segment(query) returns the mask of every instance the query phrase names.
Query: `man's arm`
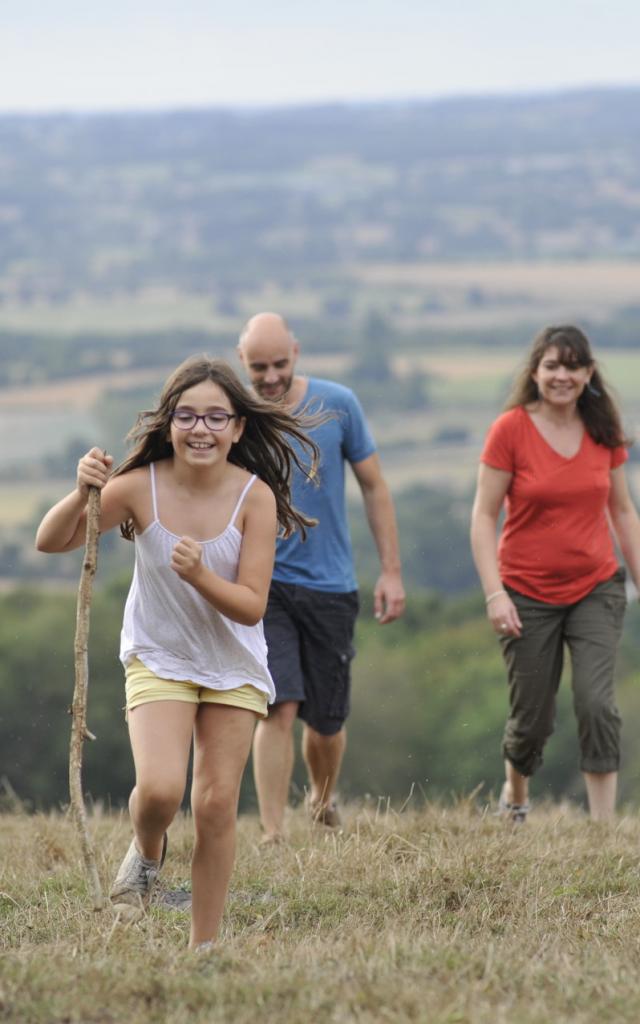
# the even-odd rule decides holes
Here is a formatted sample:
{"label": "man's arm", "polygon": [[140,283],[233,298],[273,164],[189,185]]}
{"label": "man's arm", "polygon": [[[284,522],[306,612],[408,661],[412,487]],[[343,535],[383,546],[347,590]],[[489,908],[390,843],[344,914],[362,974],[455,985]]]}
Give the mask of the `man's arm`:
{"label": "man's arm", "polygon": [[403,613],[405,605],[405,594],[402,582],[400,556],[395,512],[392,498],[386,482],[383,477],[378,455],[375,453],[361,461],[351,464],[362,493],[367,518],[377,549],[381,565],[381,573],[374,590],[374,613],[381,625],[395,620]]}

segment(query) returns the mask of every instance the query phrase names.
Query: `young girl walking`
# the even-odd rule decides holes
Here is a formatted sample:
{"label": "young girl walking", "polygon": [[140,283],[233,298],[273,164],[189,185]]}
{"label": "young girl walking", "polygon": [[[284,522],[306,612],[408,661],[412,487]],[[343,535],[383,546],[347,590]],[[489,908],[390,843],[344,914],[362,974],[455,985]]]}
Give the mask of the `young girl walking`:
{"label": "young girl walking", "polygon": [[[135,785],[128,802],[135,835],[110,892],[114,909],[132,915],[147,905],[166,853],[167,831],[183,798],[192,736],[194,749],[191,801],[195,832],[192,866],[192,905],[191,948],[208,948],[217,936],[234,860],[236,816],[241,779],[250,748],[255,721],[265,715],[274,695],[261,622],[266,604],[278,527],[286,534],[314,524],[290,506],[289,479],[293,461],[312,478],[318,453],[293,416],[251,395],[225,362],[196,356],[182,364],[166,382],[156,410],[142,413],[130,436],[134,444],[131,454],[112,474],[112,458],[94,447],[79,462],[76,488],[45,515],[37,534],[37,548],[46,552],[67,552],[85,543],[87,490],[93,485],[101,490],[101,533],[120,525],[123,536],[136,542],[135,570],[125,609],[120,654],[125,669],[127,718],[135,769]],[[308,466],[302,466],[288,439],[300,441],[310,457]]]}

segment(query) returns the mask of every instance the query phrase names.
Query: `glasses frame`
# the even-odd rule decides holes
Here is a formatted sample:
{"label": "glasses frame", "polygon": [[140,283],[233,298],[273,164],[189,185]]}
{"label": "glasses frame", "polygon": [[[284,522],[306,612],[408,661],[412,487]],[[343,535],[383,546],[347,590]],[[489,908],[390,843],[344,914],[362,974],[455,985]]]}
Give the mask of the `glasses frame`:
{"label": "glasses frame", "polygon": [[[219,410],[214,413],[199,414],[182,409],[175,409],[171,415],[171,421],[177,429],[185,432],[194,429],[199,421],[202,421],[205,427],[208,431],[216,433],[227,429],[231,420],[238,419],[238,414],[229,413],[223,410]],[[213,426],[206,421],[213,416],[226,418],[224,425],[218,426]],[[186,426],[177,422],[177,416],[189,417],[193,422]]]}

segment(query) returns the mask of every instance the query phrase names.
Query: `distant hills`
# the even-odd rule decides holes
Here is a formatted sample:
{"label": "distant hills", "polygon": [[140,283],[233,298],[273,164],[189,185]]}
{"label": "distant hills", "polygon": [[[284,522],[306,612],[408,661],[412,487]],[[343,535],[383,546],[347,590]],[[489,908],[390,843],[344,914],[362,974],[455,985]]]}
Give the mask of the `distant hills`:
{"label": "distant hills", "polygon": [[169,285],[193,293],[214,294],[220,313],[234,316],[237,292],[269,280],[287,287],[306,282],[317,288],[330,288],[338,316],[343,298],[335,290],[353,265],[468,260],[476,261],[639,258],[640,254],[640,89],[608,89],[526,97],[463,99],[434,102],[321,106],[236,113],[221,110],[134,114],[0,117],[0,302],[66,302],[77,292],[103,297]]}

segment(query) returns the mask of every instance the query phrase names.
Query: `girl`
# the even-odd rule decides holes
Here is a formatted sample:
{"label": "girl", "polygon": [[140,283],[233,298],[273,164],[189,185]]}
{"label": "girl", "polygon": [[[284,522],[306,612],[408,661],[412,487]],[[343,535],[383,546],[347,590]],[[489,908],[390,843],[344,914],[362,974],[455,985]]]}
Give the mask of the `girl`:
{"label": "girl", "polygon": [[[256,718],[264,717],[275,692],[268,670],[262,623],[272,571],[277,525],[287,534],[314,524],[290,505],[289,479],[293,461],[310,477],[314,474],[318,451],[301,430],[297,419],[249,394],[226,363],[201,356],[185,361],[166,382],[156,411],[142,413],[130,436],[136,444],[126,461],[111,474],[112,458],[95,447],[79,461],[76,489],[46,513],[35,540],[40,551],[67,552],[84,544],[88,488],[101,488],[101,532],[120,524],[124,537],[136,540],[136,565],[124,615],[120,655],[126,674],[126,706],[136,779],[129,804],[135,835],[111,890],[113,908],[130,915],[147,905],[166,853],[166,831],[180,805],[184,791],[192,734],[195,742],[191,802],[196,836],[192,864],[192,919],[190,948],[210,947],[218,932],[235,854],[235,827],[239,790]],[[302,466],[283,434],[302,443],[311,455],[311,466]]]}

